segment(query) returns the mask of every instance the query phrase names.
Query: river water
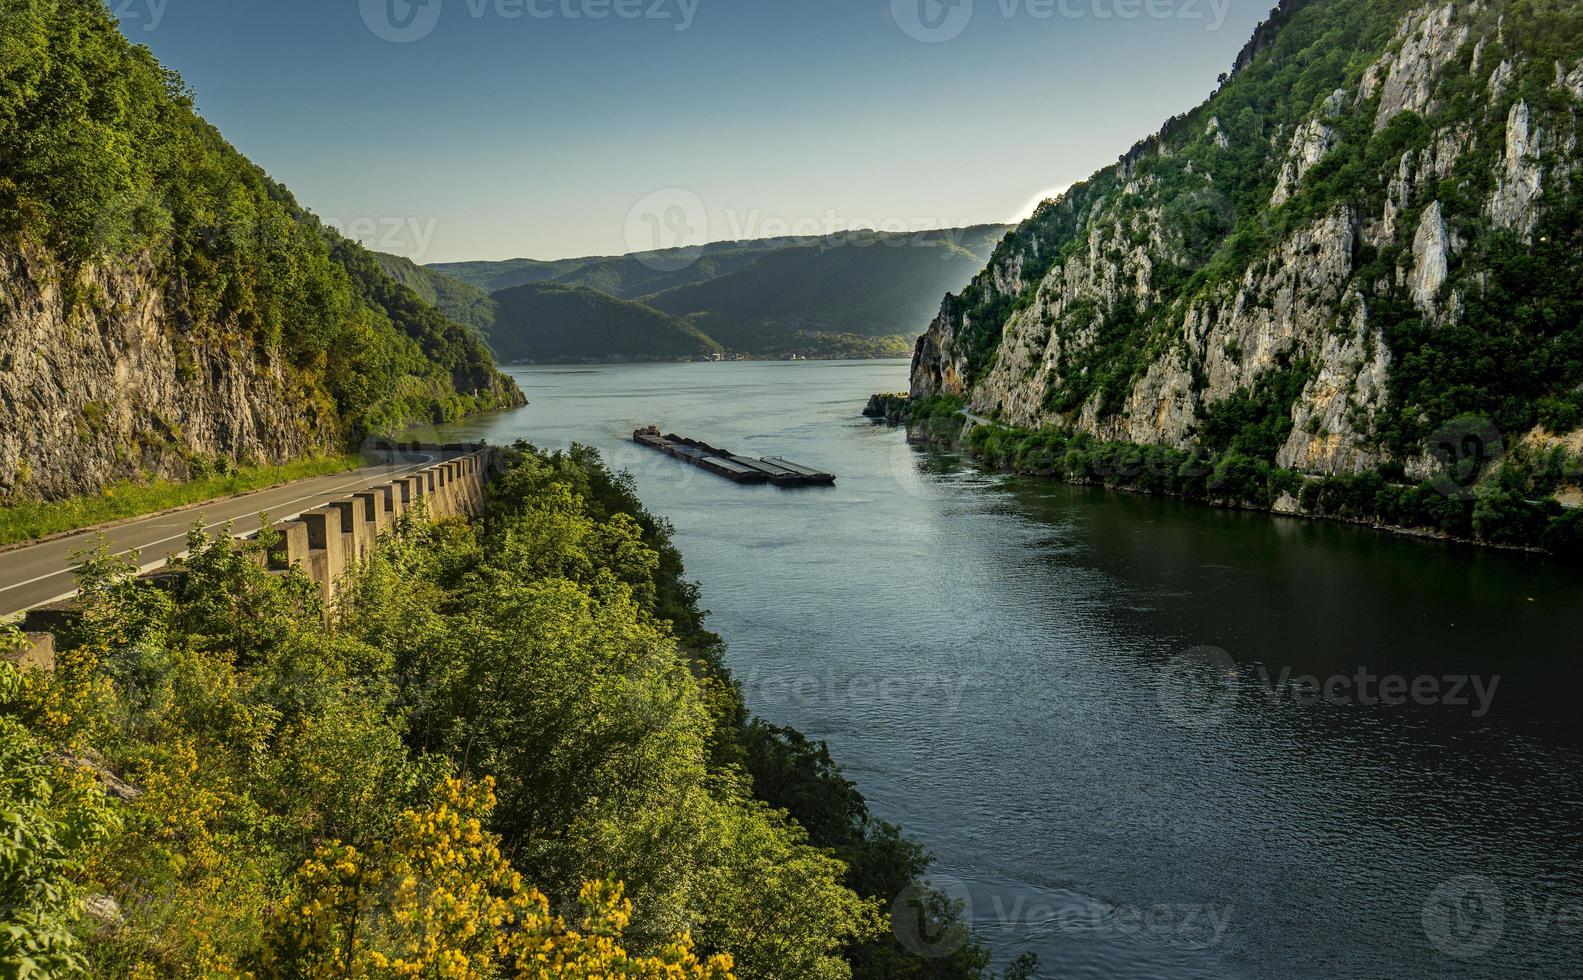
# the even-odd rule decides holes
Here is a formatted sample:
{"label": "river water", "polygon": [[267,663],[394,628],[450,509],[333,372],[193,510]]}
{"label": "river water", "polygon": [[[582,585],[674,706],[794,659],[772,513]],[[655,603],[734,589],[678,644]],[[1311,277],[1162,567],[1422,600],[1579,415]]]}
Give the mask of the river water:
{"label": "river water", "polygon": [[[960,455],[910,448],[900,430],[859,417],[869,393],[906,388],[905,361],[539,367],[513,370],[531,405],[447,427],[436,436],[559,446],[586,442],[634,473],[647,506],[669,520],[755,712],[824,740],[880,816],[900,823],[937,854],[934,882],[960,898],[1002,964],[1026,949],[1041,955],[1040,977],[1561,976],[1583,972],[1583,571],[1534,558],[988,473]],[[632,429],[651,423],[750,455],[780,455],[839,474],[835,489],[742,487],[631,444]],[[927,952],[931,937],[904,939]]]}

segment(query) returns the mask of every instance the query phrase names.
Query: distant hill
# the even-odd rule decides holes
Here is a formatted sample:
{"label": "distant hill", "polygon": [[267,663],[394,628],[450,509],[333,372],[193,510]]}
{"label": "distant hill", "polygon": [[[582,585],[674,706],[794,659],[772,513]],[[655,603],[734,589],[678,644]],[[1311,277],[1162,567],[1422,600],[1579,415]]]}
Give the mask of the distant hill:
{"label": "distant hill", "polygon": [[487,292],[473,285],[417,264],[405,258],[378,252],[374,255],[385,275],[408,287],[422,300],[456,322],[468,327],[480,336],[487,339],[495,318],[495,303]]}
{"label": "distant hill", "polygon": [[586,286],[622,298],[633,299],[681,285],[709,280],[740,268],[773,251],[819,240],[808,238],[781,238],[751,241],[714,243],[694,249],[674,249],[615,256],[601,256],[553,260],[515,259],[500,261],[439,263],[426,267],[489,293],[516,286],[539,282]]}
{"label": "distant hill", "polygon": [[719,353],[721,346],[683,319],[585,287],[543,283],[532,283],[496,292],[492,297],[497,309],[489,340],[500,358],[507,361],[538,360],[674,359]]}
{"label": "distant hill", "polygon": [[[674,287],[643,299],[658,310],[684,317],[729,348],[746,352],[770,352],[800,335],[843,334],[871,338],[912,334],[917,324],[930,322],[944,294],[962,288],[982,267],[1006,229],[998,225],[916,234],[854,233],[776,249],[731,272],[705,281]],[[901,346],[910,351],[911,337]]]}
{"label": "distant hill", "polygon": [[[473,326],[506,359],[666,356],[650,348],[628,349],[616,340],[651,336],[655,316],[682,318],[692,332],[686,342],[667,346],[683,357],[698,352],[697,343],[752,356],[870,357],[907,354],[919,326],[930,321],[942,295],[962,288],[983,265],[1006,230],[1002,225],[911,233],[856,232],[842,235],[717,243],[695,249],[548,261],[518,259],[496,262],[441,263],[421,268],[391,256],[386,271],[426,297],[453,318]],[[554,296],[562,312],[575,312],[583,329],[571,355],[522,348],[525,337],[538,336],[547,298]],[[541,292],[514,297],[536,325],[526,329],[522,316],[513,317],[508,332],[497,338],[492,322],[505,319],[487,303],[501,303],[502,293],[530,285],[575,287],[638,303],[639,307],[594,303],[592,297]],[[588,318],[596,310],[620,318],[621,329]]]}

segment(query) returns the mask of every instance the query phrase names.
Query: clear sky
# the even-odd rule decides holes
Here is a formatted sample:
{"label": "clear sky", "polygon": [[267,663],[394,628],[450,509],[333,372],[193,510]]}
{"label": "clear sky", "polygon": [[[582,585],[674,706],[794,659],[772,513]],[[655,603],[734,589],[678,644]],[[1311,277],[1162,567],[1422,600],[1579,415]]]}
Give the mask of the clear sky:
{"label": "clear sky", "polygon": [[1042,194],[1088,176],[1175,114],[1201,102],[1270,7],[1266,0],[496,0],[108,0],[128,35],[186,77],[206,118],[320,216],[371,246],[426,262],[622,253],[647,247],[859,227],[922,228],[1019,219]]}

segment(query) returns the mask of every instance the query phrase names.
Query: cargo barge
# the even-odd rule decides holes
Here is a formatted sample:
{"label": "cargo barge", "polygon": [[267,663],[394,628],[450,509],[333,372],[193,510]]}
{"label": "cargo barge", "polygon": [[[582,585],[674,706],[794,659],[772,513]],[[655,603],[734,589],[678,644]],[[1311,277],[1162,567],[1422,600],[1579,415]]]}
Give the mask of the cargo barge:
{"label": "cargo barge", "polygon": [[835,476],[776,457],[758,458],[743,457],[696,440],[672,434],[662,435],[658,427],[650,426],[635,431],[633,437],[635,442],[738,483],[747,484],[771,484],[782,487],[829,486],[836,482]]}

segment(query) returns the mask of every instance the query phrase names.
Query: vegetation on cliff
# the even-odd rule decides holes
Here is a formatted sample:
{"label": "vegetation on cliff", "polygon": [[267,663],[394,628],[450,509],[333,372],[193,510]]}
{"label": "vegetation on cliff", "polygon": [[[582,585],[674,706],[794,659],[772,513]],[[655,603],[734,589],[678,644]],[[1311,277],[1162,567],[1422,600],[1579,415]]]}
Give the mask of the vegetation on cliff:
{"label": "vegetation on cliff", "polygon": [[181,583],[171,592],[131,576],[131,567],[101,553],[84,564],[81,623],[60,632],[59,668],[49,676],[0,665],[0,867],[0,974],[55,975],[83,969],[103,977],[334,976],[874,978],[979,978],[986,955],[970,938],[924,959],[902,947],[884,917],[899,898],[927,937],[960,927],[948,902],[915,884],[929,859],[895,828],[875,819],[821,745],[749,718],[666,530],[589,450],[549,456],[518,446],[492,484],[484,520],[404,523],[348,581],[325,626],[316,590],[301,573],[266,573],[241,542],[195,530]]}
{"label": "vegetation on cliff", "polygon": [[[1583,416],[1583,160],[1577,153],[1583,107],[1583,9],[1562,0],[1426,3],[1421,0],[1287,0],[1275,9],[1214,94],[1013,230],[969,288],[947,300],[917,349],[913,395],[954,394],[1016,433],[979,435],[998,462],[1024,456],[1024,442],[1054,442],[1057,459],[1079,438],[1124,454],[1206,460],[1236,481],[1222,497],[1260,507],[1291,495],[1305,512],[1438,530],[1500,543],[1559,541],[1575,518],[1563,511],[1580,486],[1575,465],[1558,481],[1539,457],[1576,455]],[[1480,457],[1443,507],[1422,496],[1447,451],[1465,468],[1463,441]],[[1214,497],[1216,493],[1188,483],[1169,492]]]}
{"label": "vegetation on cliff", "polygon": [[[1563,506],[1554,496],[1559,489],[1583,483],[1583,452],[1569,452],[1564,446],[1524,446],[1504,456],[1496,466],[1480,456],[1446,456],[1446,468],[1432,479],[1416,482],[1393,481],[1375,472],[1312,477],[1244,450],[1263,441],[1269,432],[1254,424],[1233,431],[1228,444],[1186,451],[1172,447],[1108,440],[1054,426],[1036,430],[995,424],[967,427],[959,397],[939,396],[907,403],[891,417],[907,423],[914,439],[965,448],[990,465],[1005,471],[1138,492],[1162,494],[1213,505],[1335,519],[1504,547],[1544,550],[1568,560],[1583,560],[1583,508]],[[1476,440],[1479,423],[1468,419],[1468,436]]]}
{"label": "vegetation on cliff", "polygon": [[25,255],[34,274],[60,286],[68,316],[114,317],[94,278],[120,266],[150,270],[167,314],[164,326],[179,359],[199,338],[224,340],[256,351],[262,364],[288,374],[291,388],[328,405],[341,430],[330,443],[353,444],[368,432],[391,432],[414,422],[441,420],[518,401],[521,393],[496,371],[484,343],[385,275],[368,252],[326,228],[196,114],[191,92],[145,48],[128,43],[100,0],[0,0],[0,247]]}
{"label": "vegetation on cliff", "polygon": [[1514,444],[1537,429],[1563,435],[1583,424],[1583,198],[1578,189],[1577,120],[1583,105],[1583,12],[1572,2],[1529,0],[1472,5],[1404,0],[1289,0],[1278,6],[1215,94],[1016,227],[967,290],[946,300],[921,349],[913,389],[922,395],[948,389],[1022,427],[1055,426],[1112,439],[1223,451],[1234,428],[1258,429],[1238,453],[1318,475],[1374,471],[1393,481],[1405,470],[1421,480],[1436,433],[1467,416],[1482,418]]}

